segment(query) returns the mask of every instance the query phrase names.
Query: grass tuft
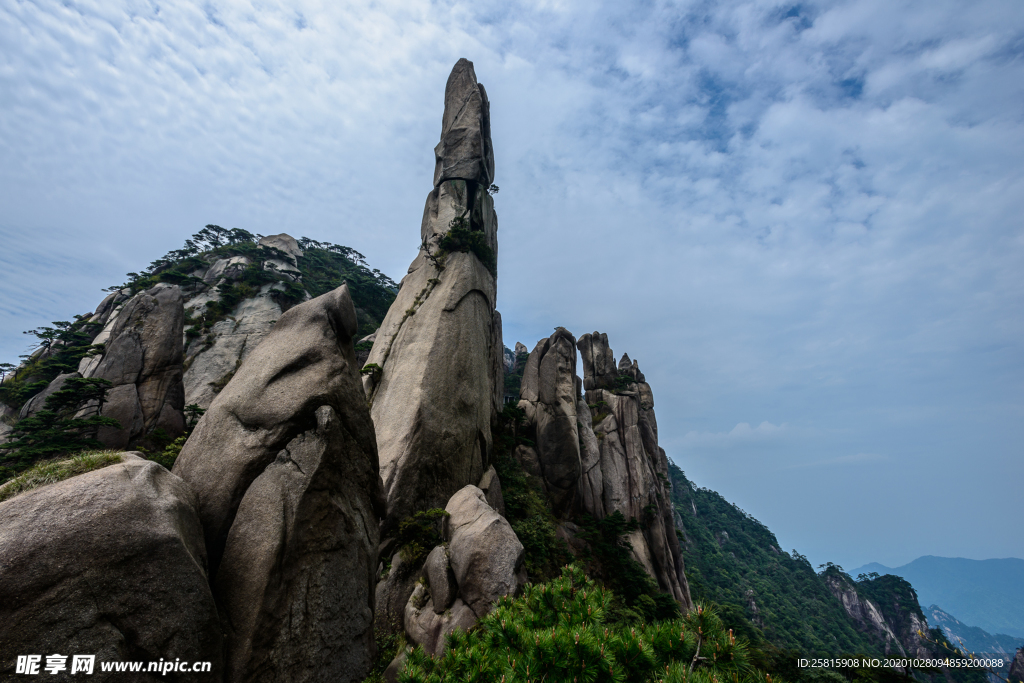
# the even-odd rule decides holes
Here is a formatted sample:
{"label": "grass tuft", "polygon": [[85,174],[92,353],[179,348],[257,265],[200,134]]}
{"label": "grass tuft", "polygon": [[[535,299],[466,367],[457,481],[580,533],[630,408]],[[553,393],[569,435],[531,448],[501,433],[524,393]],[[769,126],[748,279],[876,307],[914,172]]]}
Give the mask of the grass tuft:
{"label": "grass tuft", "polygon": [[39,462],[29,469],[0,486],[0,502],[7,500],[23,492],[67,479],[71,477],[121,462],[123,453],[119,451],[94,451],[78,454],[68,459]]}

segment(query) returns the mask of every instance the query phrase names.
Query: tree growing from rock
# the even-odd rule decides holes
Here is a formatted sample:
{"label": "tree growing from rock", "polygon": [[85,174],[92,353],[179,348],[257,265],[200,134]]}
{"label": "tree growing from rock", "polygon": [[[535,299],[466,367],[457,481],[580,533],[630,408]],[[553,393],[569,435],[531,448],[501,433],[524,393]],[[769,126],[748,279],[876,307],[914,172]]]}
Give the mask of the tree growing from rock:
{"label": "tree growing from rock", "polygon": [[[8,443],[0,445],[0,479],[5,480],[17,472],[26,468],[36,461],[104,447],[95,437],[97,429],[102,426],[121,427],[117,420],[99,415],[111,382],[97,378],[69,378],[61,389],[46,398],[43,409],[31,416],[21,420],[14,426]],[[95,406],[95,414],[88,417],[77,416],[88,406]]]}

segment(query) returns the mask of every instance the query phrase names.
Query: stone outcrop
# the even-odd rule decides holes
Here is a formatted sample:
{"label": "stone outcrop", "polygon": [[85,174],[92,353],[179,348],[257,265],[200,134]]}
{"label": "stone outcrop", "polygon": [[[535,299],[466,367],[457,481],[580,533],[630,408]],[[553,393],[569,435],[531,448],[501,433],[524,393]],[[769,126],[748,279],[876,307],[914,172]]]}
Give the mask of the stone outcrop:
{"label": "stone outcrop", "polygon": [[581,475],[580,440],[577,416],[576,339],[564,328],[557,328],[555,334],[538,342],[526,363],[521,384],[519,407],[525,411],[527,428],[526,435],[535,445],[522,447],[535,453],[521,453],[521,458],[536,462],[555,513],[561,515],[573,508]]}
{"label": "stone outcrop", "polygon": [[[112,385],[100,414],[117,420],[122,427],[102,427],[96,437],[109,448],[121,449],[137,443],[160,428],[172,439],[185,430],[184,414],[185,396],[183,381],[183,298],[179,286],[159,284],[115,306],[116,296],[106,298],[93,317],[100,323],[106,315],[105,326],[93,343],[106,345],[102,356],[84,357],[79,366],[79,375],[109,380]],[[62,380],[63,376],[57,378],[51,385]]]}
{"label": "stone outcrop", "polygon": [[[490,462],[491,424],[502,403],[503,367],[500,315],[495,311],[496,275],[486,255],[497,255],[497,220],[488,188],[493,178],[488,102],[484,88],[477,83],[472,63],[462,59],[455,65],[446,87],[441,139],[435,151],[434,187],[427,197],[421,228],[421,248],[376,336],[367,363],[364,385],[375,427],[389,515],[383,534],[392,535],[399,521],[417,510],[442,506],[461,487],[478,482]],[[443,252],[439,243],[453,225],[483,235],[475,250]]]}
{"label": "stone outcrop", "polygon": [[886,620],[878,606],[874,602],[859,595],[854,585],[839,574],[833,572],[825,575],[825,583],[830,592],[841,602],[844,610],[854,621],[858,629],[864,632],[873,632],[883,641],[886,655],[892,654],[906,657],[906,652],[900,640]]}
{"label": "stone outcrop", "polygon": [[[96,654],[96,663],[91,680],[123,680],[124,674],[101,672],[99,662],[174,659],[213,662],[212,680],[218,680],[223,671],[221,628],[206,570],[206,555],[196,496],[183,481],[159,465],[127,452],[122,462],[17,495],[0,504],[0,632],[0,672],[13,678],[16,656],[33,653]],[[133,680],[142,681],[166,680],[158,674],[140,673]],[[52,680],[77,680],[81,674],[70,678],[71,659],[67,671]]]}
{"label": "stone outcrop", "polygon": [[495,602],[505,595],[513,595],[526,578],[522,568],[524,549],[508,522],[489,505],[482,490],[469,484],[456,493],[448,503],[447,543],[432,550],[425,563],[423,573],[426,583],[417,584],[405,608],[405,629],[411,640],[433,655],[443,652],[444,638],[457,628],[466,630],[491,611]]}
{"label": "stone outcrop", "polygon": [[667,455],[659,446],[653,394],[637,364],[625,355],[616,367],[606,334],[596,333],[583,335],[578,342],[584,368],[585,401],[591,414],[589,428],[585,423],[586,414],[580,405],[582,437],[580,494],[582,509],[598,518],[620,511],[627,519],[635,518],[641,522],[641,529],[634,532],[630,540],[638,559],[656,580],[662,590],[672,595],[686,609],[693,607],[678,539],[676,535],[670,498]]}
{"label": "stone outcrop", "polygon": [[1009,683],[1024,683],[1024,647],[1017,649],[1009,670],[1008,677]]}
{"label": "stone outcrop", "polygon": [[229,681],[361,680],[371,664],[373,654],[373,593],[378,547],[378,522],[384,511],[374,432],[356,369],[352,338],[356,331],[356,314],[346,285],[288,310],[212,403],[181,452],[174,469],[197,493],[216,598],[226,621]]}
{"label": "stone outcrop", "polygon": [[[526,436],[535,445],[519,445],[514,454],[531,480],[543,486],[557,515],[567,520],[583,512],[599,520],[618,511],[628,519],[639,519],[642,528],[630,533],[629,540],[636,558],[664,591],[672,595],[685,609],[692,606],[670,500],[667,456],[658,445],[653,393],[636,363],[625,356],[617,365],[604,333],[585,334],[577,341],[567,329],[557,327],[554,335],[538,342],[525,364],[518,406],[526,413]],[[582,382],[576,375],[576,348],[581,352],[584,375]],[[572,535],[564,523],[563,530],[572,548]],[[585,398],[580,398],[581,385],[586,388]]]}

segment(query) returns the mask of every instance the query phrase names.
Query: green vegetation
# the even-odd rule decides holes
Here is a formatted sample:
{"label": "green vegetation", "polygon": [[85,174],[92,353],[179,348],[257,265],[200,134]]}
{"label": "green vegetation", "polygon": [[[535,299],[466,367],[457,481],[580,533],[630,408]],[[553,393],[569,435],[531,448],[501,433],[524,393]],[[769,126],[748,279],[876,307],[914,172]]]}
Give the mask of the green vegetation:
{"label": "green vegetation", "polygon": [[528,573],[532,578],[542,580],[556,577],[562,566],[571,559],[567,545],[556,536],[557,521],[546,501],[544,492],[532,483],[512,454],[519,444],[533,444],[521,435],[526,412],[512,404],[507,404],[500,415],[496,429],[492,433],[495,468],[501,482],[502,494],[505,505],[505,516],[525,549],[525,565]]}
{"label": "green vegetation", "polygon": [[449,225],[449,229],[440,239],[438,243],[439,248],[445,253],[462,252],[472,252],[492,275],[496,276],[497,263],[495,254],[486,241],[486,236],[483,231],[473,229],[468,218],[464,215],[453,218]]}
{"label": "green vegetation", "polygon": [[627,534],[640,528],[640,522],[635,519],[627,520],[621,512],[616,512],[598,521],[586,515],[579,521],[583,531],[579,537],[588,542],[593,566],[592,573],[601,577],[621,601],[613,605],[611,620],[625,623],[669,619],[680,616],[679,605],[671,596],[660,591],[655,581],[633,557],[630,545],[626,539]]}
{"label": "green vegetation", "polygon": [[608,623],[607,616],[615,600],[612,592],[589,578],[578,564],[564,567],[559,577],[545,584],[527,586],[519,599],[505,598],[468,633],[457,631],[450,637],[444,657],[433,659],[418,648],[412,652],[398,680],[404,683],[526,681],[568,682],[573,681],[632,683],[653,681],[707,683],[742,683],[772,680],[750,666],[746,644],[727,630],[713,608],[704,606],[680,619],[651,622],[630,627]]}
{"label": "green vegetation", "polygon": [[688,580],[694,599],[714,601],[722,606],[723,617],[754,644],[768,644],[800,652],[802,656],[821,656],[875,651],[875,644],[855,629],[842,607],[804,556],[795,551],[791,554],[781,551],[773,533],[758,521],[711,490],[695,487],[674,463],[669,463],[673,503],[683,522],[685,533],[681,541]]}
{"label": "green vegetation", "polygon": [[432,549],[442,543],[442,525],[445,518],[449,517],[449,513],[441,507],[417,512],[400,522],[396,546],[400,549],[403,565],[415,568],[420,566]]}
{"label": "green vegetation", "polygon": [[55,321],[52,326],[26,331],[25,334],[33,335],[38,339],[34,354],[22,358],[26,361],[17,369],[10,363],[3,363],[5,380],[0,387],[0,402],[15,410],[20,409],[27,400],[43,389],[59,375],[76,371],[82,358],[102,352],[102,345],[95,346],[90,343],[101,327],[97,324],[89,322],[87,315],[75,316],[75,322]]}
{"label": "green vegetation", "polygon": [[20,493],[49,484],[58,482],[80,474],[118,463],[122,461],[122,453],[115,451],[92,451],[78,454],[69,459],[44,461],[37,463],[27,470],[0,486],[0,501],[7,500]]}
{"label": "green vegetation", "polygon": [[[15,424],[9,436],[9,441],[0,446],[0,482],[8,479],[37,461],[86,450],[102,448],[102,444],[94,438],[97,430],[101,426],[120,426],[116,420],[99,416],[110,382],[99,378],[68,378],[59,390],[47,397],[41,410]],[[94,408],[95,414],[89,417],[75,416],[86,407]]]}
{"label": "green vegetation", "polygon": [[524,351],[517,354],[514,366],[513,371],[505,374],[504,379],[504,395],[511,396],[519,397],[521,389],[521,384],[526,362],[530,354]]}

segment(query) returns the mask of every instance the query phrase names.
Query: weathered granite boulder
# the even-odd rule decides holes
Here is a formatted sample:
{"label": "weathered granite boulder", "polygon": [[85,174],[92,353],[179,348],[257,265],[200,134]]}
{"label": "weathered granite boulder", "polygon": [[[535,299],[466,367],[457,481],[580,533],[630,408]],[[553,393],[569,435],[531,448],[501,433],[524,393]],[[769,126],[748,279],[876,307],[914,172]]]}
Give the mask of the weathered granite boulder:
{"label": "weathered granite boulder", "polygon": [[113,384],[101,414],[119,420],[121,428],[103,427],[96,437],[110,448],[123,448],[135,444],[159,428],[173,439],[184,431],[183,340],[184,313],[182,293],[179,287],[163,283],[135,295],[111,312],[106,325],[93,343],[105,343],[105,350],[100,358],[84,358],[78,369],[82,376],[106,379]]}
{"label": "weathered granite boulder", "polygon": [[519,407],[525,410],[527,418],[527,437],[534,442],[545,487],[556,514],[560,515],[573,507],[581,474],[580,441],[577,418],[576,357],[576,340],[567,329],[559,327],[551,337],[540,340],[527,360],[522,379]]}
{"label": "weathered granite boulder", "polygon": [[[17,495],[0,505],[0,670],[12,679],[18,654],[96,654],[92,680],[124,680],[124,673],[101,672],[100,661],[157,661],[162,658],[213,662],[212,680],[219,680],[223,670],[221,629],[206,570],[206,556],[196,497],[186,484],[160,465],[125,452],[122,462]],[[82,675],[70,676],[71,658],[66,671],[47,679],[76,681]],[[165,678],[144,671],[131,680],[159,681]]]}
{"label": "weathered granite boulder", "polygon": [[459,596],[479,618],[489,613],[494,603],[503,596],[514,594],[519,585],[519,575],[524,555],[524,549],[508,522],[488,505],[483,492],[475,486],[468,485],[455,494],[447,504],[450,564],[459,590]]}
{"label": "weathered granite boulder", "polygon": [[586,334],[579,338],[578,347],[581,355],[584,372],[584,388],[588,390],[600,388],[611,388],[615,386],[615,382],[618,375],[618,369],[614,359],[614,355],[608,344],[607,334],[596,332],[590,334]]}
{"label": "weathered granite boulder", "polygon": [[487,469],[480,481],[478,487],[484,492],[487,503],[501,515],[505,517],[505,507],[500,480],[493,465]]}
{"label": "weathered granite boulder", "polygon": [[364,488],[379,486],[377,474],[367,467],[370,461],[360,434],[349,433],[332,407],[324,404],[316,412],[317,427],[294,438],[251,485],[242,500],[227,539],[224,555],[216,576],[216,594],[223,607],[228,640],[227,681],[359,681],[374,661],[373,602],[378,516]]}
{"label": "weathered granite boulder", "polygon": [[524,549],[508,522],[488,504],[483,492],[475,486],[468,485],[453,495],[446,509],[449,514],[446,531],[449,541],[446,545],[435,547],[427,557],[422,574],[427,582],[416,584],[405,606],[404,625],[406,633],[412,642],[422,645],[426,651],[436,656],[443,652],[445,637],[457,629],[467,630],[490,611],[501,597],[514,594],[526,579],[522,567]]}
{"label": "weathered granite boulder", "polygon": [[197,493],[218,604],[227,619],[229,681],[360,681],[369,668],[374,652],[372,624],[379,521],[384,512],[374,432],[357,374],[352,340],[357,317],[346,285],[287,311],[213,402],[181,452],[174,469]]}
{"label": "weathered granite boulder", "polygon": [[477,615],[460,598],[456,598],[448,608],[439,612],[433,604],[433,597],[423,584],[417,584],[406,606],[405,617],[405,626],[407,635],[412,642],[423,646],[425,651],[434,656],[442,654],[444,650],[445,638],[457,629],[468,630],[478,621]]}
{"label": "weathered granite boulder", "polygon": [[421,249],[402,281],[400,291],[378,331],[366,364],[377,369],[364,375],[364,388],[370,401],[388,506],[388,516],[382,534],[393,535],[399,522],[417,510],[443,506],[460,487],[477,483],[490,463],[492,421],[502,402],[503,370],[500,316],[495,312],[496,276],[483,252],[461,251],[442,253],[438,243],[456,220],[471,232],[481,232],[492,256],[497,254],[497,220],[487,188],[493,177],[493,156],[490,150],[488,105],[484,89],[477,84],[471,63],[460,59],[447,82],[441,140],[438,146],[434,188],[428,196],[421,226]]}

